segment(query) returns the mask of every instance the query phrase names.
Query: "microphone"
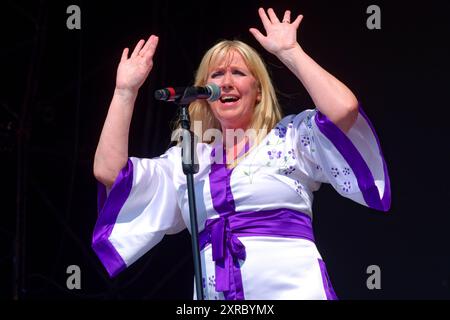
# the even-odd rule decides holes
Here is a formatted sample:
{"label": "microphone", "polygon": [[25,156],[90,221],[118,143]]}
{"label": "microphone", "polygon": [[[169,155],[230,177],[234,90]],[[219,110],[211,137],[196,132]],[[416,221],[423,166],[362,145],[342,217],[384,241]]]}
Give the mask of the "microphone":
{"label": "microphone", "polygon": [[172,88],[174,87],[169,87],[157,90],[153,93],[156,100],[169,101],[180,101],[183,103],[189,103],[197,99],[205,99],[209,101],[215,101],[219,99],[221,94],[220,87],[213,83],[210,83],[203,87],[198,86],[182,87]]}

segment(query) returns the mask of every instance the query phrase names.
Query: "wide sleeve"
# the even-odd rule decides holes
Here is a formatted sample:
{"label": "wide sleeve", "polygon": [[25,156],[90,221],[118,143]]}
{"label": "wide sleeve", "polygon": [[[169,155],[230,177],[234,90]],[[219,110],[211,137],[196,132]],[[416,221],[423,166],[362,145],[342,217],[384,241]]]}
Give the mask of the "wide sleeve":
{"label": "wide sleeve", "polygon": [[293,118],[292,124],[294,131],[294,142],[304,166],[307,170],[309,175],[316,181],[330,183],[339,194],[365,206],[382,211],[388,211],[391,203],[390,182],[386,163],[381,148],[379,140],[373,126],[360,105],[356,122],[346,134],[317,109],[313,110],[306,110]]}
{"label": "wide sleeve", "polygon": [[176,198],[176,192],[173,181],[174,164],[179,156],[179,148],[173,146],[162,157],[151,159],[143,159],[131,157],[119,174],[108,193],[104,185],[98,182],[98,218],[93,232],[92,247],[112,278],[134,262],[162,240],[165,234],[177,233],[186,228]]}

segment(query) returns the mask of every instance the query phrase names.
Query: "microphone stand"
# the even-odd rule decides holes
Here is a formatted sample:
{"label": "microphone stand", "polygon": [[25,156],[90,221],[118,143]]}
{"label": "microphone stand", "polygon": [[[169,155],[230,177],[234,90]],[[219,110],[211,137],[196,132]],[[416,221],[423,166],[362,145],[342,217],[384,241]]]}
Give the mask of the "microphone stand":
{"label": "microphone stand", "polygon": [[186,176],[187,182],[188,199],[190,216],[191,238],[193,256],[195,279],[196,292],[197,300],[204,300],[201,261],[199,248],[197,214],[195,199],[194,180],[193,175],[199,171],[199,167],[196,155],[196,143],[194,134],[190,129],[190,120],[188,107],[190,102],[194,101],[197,97],[187,89],[182,96],[174,101],[180,108],[179,117],[182,129],[182,133],[181,137],[182,141],[182,165],[183,171]]}

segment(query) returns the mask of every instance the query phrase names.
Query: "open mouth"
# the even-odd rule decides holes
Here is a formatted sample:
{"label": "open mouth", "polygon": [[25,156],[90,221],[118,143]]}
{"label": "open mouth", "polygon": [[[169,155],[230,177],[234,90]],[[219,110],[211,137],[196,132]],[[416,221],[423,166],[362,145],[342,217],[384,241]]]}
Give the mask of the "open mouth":
{"label": "open mouth", "polygon": [[233,104],[240,100],[240,98],[236,96],[228,95],[222,95],[224,96],[220,97],[220,101],[224,104]]}

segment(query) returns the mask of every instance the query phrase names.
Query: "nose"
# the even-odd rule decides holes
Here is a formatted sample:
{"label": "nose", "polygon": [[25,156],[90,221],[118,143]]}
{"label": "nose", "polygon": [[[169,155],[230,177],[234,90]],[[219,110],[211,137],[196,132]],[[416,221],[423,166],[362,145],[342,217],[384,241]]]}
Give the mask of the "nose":
{"label": "nose", "polygon": [[233,89],[233,81],[232,76],[230,72],[225,72],[225,73],[222,79],[221,88],[223,90],[229,90]]}

